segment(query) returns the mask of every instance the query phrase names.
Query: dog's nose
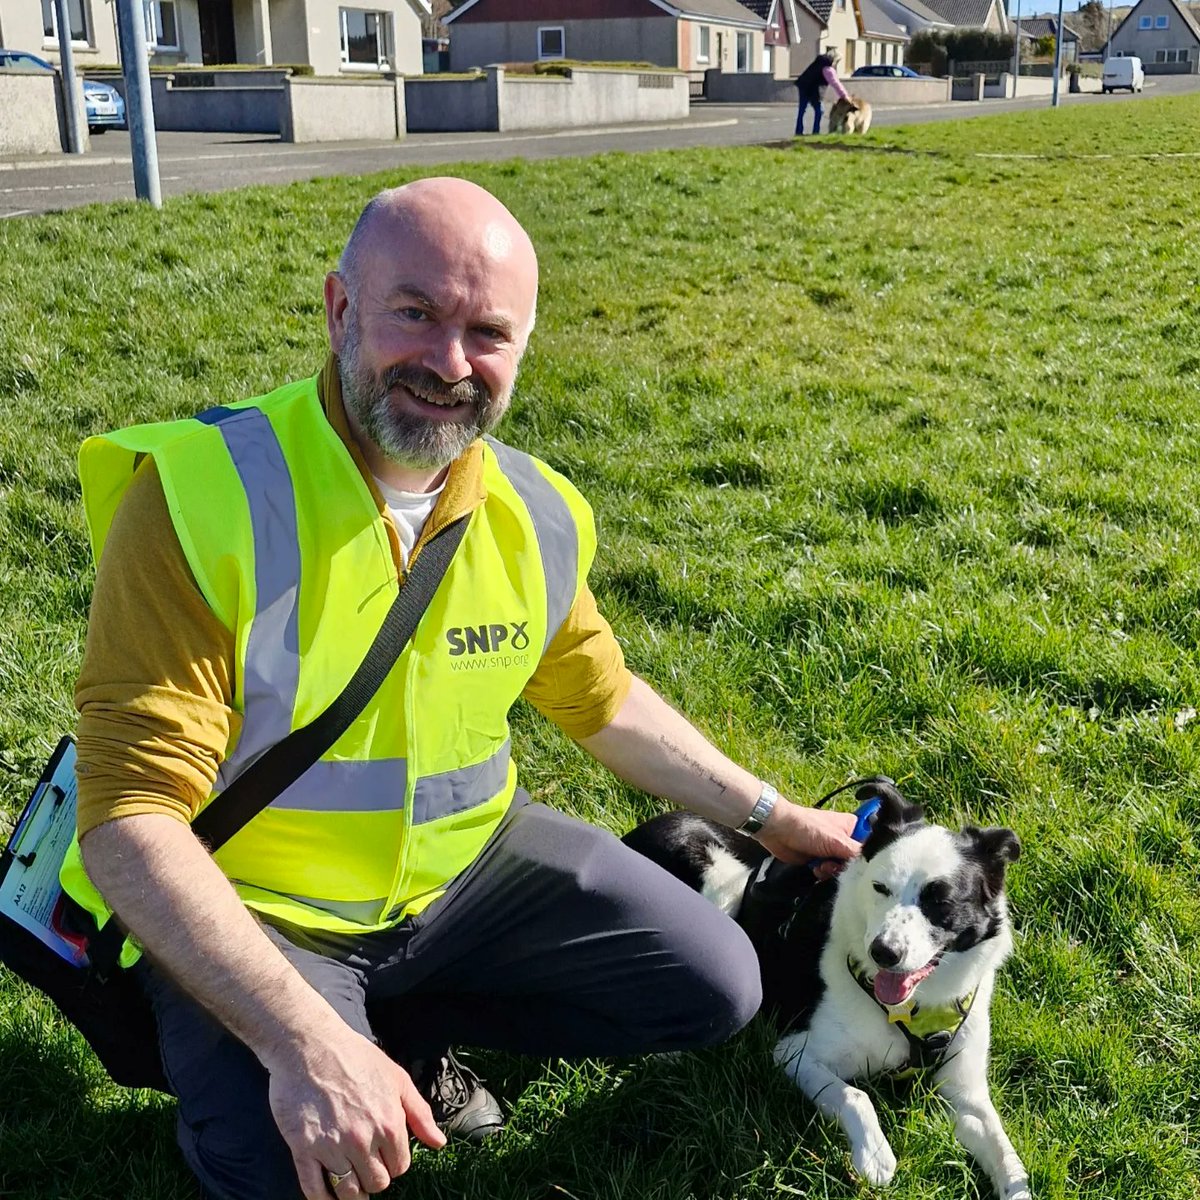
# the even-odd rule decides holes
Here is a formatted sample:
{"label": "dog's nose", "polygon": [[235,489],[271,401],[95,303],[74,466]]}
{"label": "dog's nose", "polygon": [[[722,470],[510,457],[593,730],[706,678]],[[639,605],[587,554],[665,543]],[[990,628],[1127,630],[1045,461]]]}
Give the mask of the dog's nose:
{"label": "dog's nose", "polygon": [[890,968],[900,961],[901,955],[879,936],[871,943],[870,950],[871,957],[878,966],[885,968]]}

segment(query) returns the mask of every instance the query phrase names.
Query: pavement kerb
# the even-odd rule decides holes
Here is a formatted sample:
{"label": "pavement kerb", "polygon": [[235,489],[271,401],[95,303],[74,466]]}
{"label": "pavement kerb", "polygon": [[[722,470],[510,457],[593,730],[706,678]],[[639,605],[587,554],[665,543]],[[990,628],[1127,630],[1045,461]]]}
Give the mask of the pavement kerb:
{"label": "pavement kerb", "polygon": [[[481,131],[462,131],[484,133],[482,138],[461,139],[464,145],[483,140],[518,141],[585,136],[604,136],[616,133],[656,132],[664,129],[717,127],[737,123],[736,118],[723,118],[718,120],[698,121],[692,120],[652,123],[630,123],[578,129],[523,131],[510,134]],[[80,166],[129,165],[132,161],[129,155],[96,157],[89,154],[75,155],[65,153],[58,156],[34,159],[0,158],[0,170],[36,170]],[[329,142],[311,143],[273,143],[277,152],[305,153],[318,149],[322,152],[356,152],[366,146],[374,147],[393,146],[402,149],[410,138],[425,136],[425,142],[409,142],[414,145],[429,144],[428,139],[439,135],[409,135],[409,138],[367,143],[356,142],[352,147]],[[203,154],[190,153],[185,156],[190,161],[239,157],[237,153]],[[158,156],[160,164],[174,157],[160,147]]]}
{"label": "pavement kerb", "polygon": [[129,163],[131,158],[118,156],[110,157],[94,157],[87,155],[63,154],[55,158],[23,159],[0,158],[0,170],[35,170],[74,167],[85,165],[106,166]]}

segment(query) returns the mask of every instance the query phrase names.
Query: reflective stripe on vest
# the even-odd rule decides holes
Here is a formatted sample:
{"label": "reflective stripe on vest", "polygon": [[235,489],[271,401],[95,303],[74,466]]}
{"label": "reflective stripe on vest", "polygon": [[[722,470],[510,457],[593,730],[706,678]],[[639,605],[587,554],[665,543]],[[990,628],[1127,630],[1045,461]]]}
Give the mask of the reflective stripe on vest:
{"label": "reflective stripe on vest", "polygon": [[485,439],[495,454],[499,465],[525,503],[532,517],[545,569],[547,592],[547,629],[543,653],[568,616],[574,600],[579,548],[575,522],[563,498],[540,473],[530,458],[489,437]]}
{"label": "reflective stripe on vest", "polygon": [[296,519],[296,503],[290,470],[269,419],[257,408],[233,409],[218,407],[197,415],[197,420],[218,427],[247,496],[254,539],[257,606],[245,658],[243,735],[218,772],[216,791],[222,791],[263,753],[290,733],[292,708],[299,684],[298,619],[297,605],[301,565]]}
{"label": "reflective stripe on vest", "polygon": [[[407,764],[402,758],[358,761],[318,761],[271,803],[274,808],[296,811],[331,812],[377,812],[402,810],[407,778]],[[468,809],[494,795],[505,785],[510,757],[510,742],[506,742],[498,752],[480,763],[417,779],[414,791],[412,824],[421,824]]]}

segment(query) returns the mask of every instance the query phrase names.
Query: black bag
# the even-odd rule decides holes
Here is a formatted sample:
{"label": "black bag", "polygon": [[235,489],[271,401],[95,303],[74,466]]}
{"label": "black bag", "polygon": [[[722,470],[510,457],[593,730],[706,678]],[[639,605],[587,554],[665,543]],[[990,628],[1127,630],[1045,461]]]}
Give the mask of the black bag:
{"label": "black bag", "polygon": [[[0,922],[0,959],[13,972],[49,997],[65,1017],[82,1033],[113,1080],[120,1085],[171,1092],[160,1061],[156,1024],[151,1005],[136,978],[127,970],[115,969],[104,975],[90,967],[70,964],[23,927],[6,920]],[[80,909],[78,915],[94,932],[95,927],[91,917]]]}
{"label": "black bag", "polygon": [[[171,1092],[161,1064],[156,1023],[152,1007],[135,975],[116,965],[127,934],[113,918],[98,930],[91,915],[65,896],[54,911],[55,927],[87,956],[80,966],[70,963],[21,925],[0,911],[0,962],[49,997],[92,1047],[112,1079],[119,1084]],[[447,569],[469,521],[468,514],[434,535],[424,546],[365,657],[342,693],[312,723],[290,734],[250,766],[193,821],[192,830],[214,851],[303,774],[341,735],[366,706],[407,644]],[[0,864],[0,880],[14,863],[14,842],[30,809],[39,798],[45,777],[23,814]],[[71,741],[61,741],[47,769],[47,777]]]}

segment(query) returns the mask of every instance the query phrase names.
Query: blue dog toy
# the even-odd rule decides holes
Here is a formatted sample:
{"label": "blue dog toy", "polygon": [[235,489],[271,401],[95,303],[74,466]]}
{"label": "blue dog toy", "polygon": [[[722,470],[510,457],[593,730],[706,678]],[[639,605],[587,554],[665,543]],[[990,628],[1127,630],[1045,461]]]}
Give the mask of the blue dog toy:
{"label": "blue dog toy", "polygon": [[[860,843],[864,843],[873,828],[879,810],[881,806],[881,797],[877,794],[873,794],[861,804],[855,812],[856,822],[851,834],[852,839]],[[829,860],[814,858],[807,865],[814,870],[823,862]],[[857,786],[853,784],[845,786]]]}
{"label": "blue dog toy", "polygon": [[865,801],[856,811],[856,824],[850,836],[859,843],[865,842],[874,825],[881,803],[880,797],[876,795]]}

